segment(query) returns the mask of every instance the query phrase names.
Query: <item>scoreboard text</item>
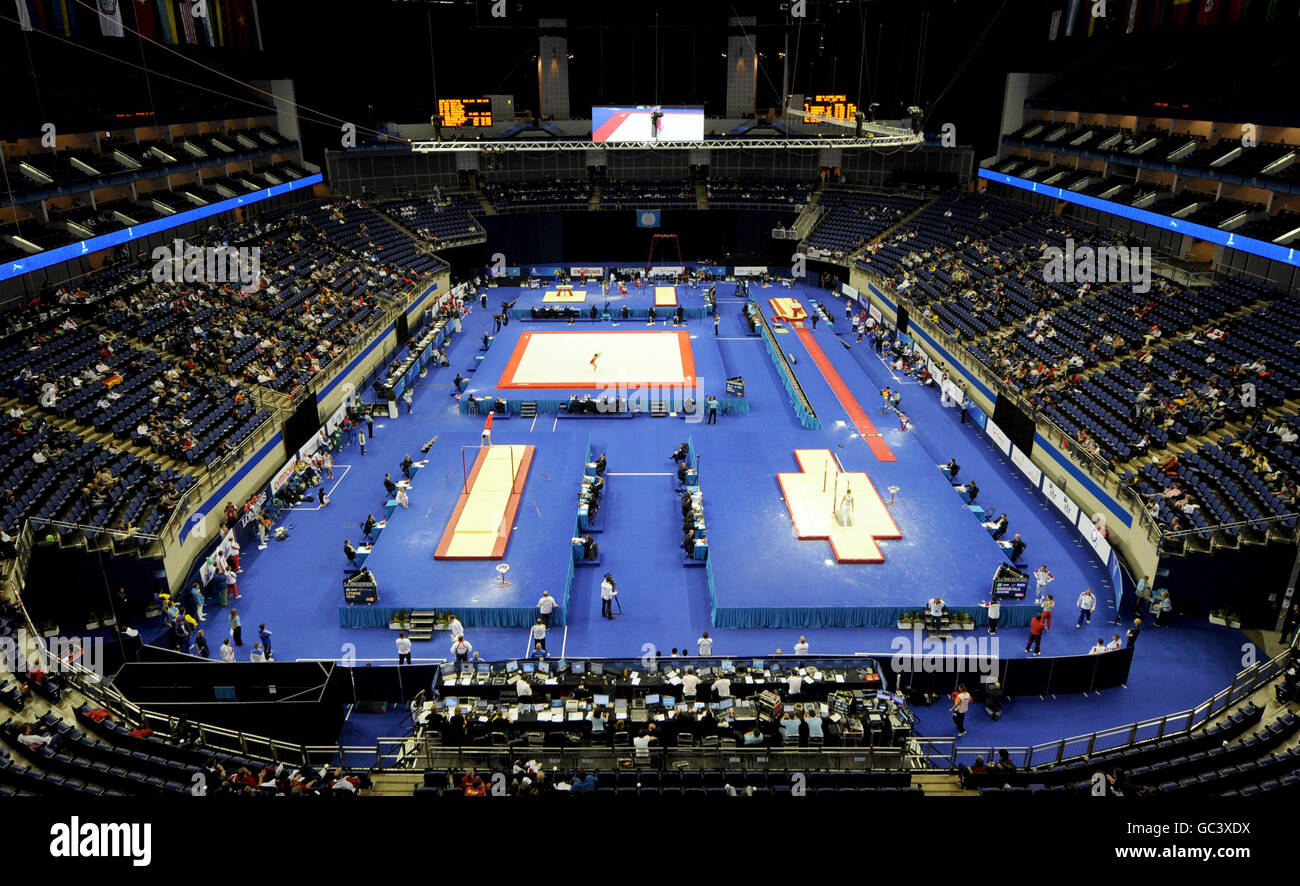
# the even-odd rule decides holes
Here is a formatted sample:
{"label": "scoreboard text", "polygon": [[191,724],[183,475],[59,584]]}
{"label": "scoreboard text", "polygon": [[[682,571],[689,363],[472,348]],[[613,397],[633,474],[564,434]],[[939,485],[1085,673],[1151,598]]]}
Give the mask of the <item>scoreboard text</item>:
{"label": "scoreboard text", "polygon": [[804,111],[806,115],[803,122],[808,123],[820,122],[815,117],[831,118],[850,122],[854,122],[858,107],[847,99],[846,95],[837,94],[835,95],[816,95],[810,100],[806,98],[804,102]]}
{"label": "scoreboard text", "polygon": [[441,125],[445,127],[492,127],[491,101],[487,98],[473,98],[471,99],[439,99],[438,104],[438,114],[441,118]]}

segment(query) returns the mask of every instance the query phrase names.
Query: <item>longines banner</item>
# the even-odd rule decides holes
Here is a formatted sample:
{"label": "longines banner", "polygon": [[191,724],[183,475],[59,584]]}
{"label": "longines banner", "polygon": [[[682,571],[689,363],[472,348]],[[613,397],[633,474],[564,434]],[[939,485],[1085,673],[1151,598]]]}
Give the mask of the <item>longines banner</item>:
{"label": "longines banner", "polygon": [[736,266],[733,270],[733,274],[738,277],[745,276],[760,276],[768,272],[768,266]]}

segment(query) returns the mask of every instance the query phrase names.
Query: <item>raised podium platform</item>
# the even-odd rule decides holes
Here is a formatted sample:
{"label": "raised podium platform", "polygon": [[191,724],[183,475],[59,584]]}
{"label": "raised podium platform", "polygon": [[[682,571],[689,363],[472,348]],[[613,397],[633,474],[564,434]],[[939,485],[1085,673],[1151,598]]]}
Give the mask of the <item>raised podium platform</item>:
{"label": "raised podium platform", "polygon": [[534,447],[529,445],[482,446],[435,553],[435,559],[501,559],[506,549],[533,456]]}
{"label": "raised podium platform", "polygon": [[876,543],[876,539],[901,539],[902,534],[867,475],[860,472],[843,472],[829,450],[795,450],[794,455],[801,468],[800,473],[778,473],[778,480],[797,535],[801,539],[825,539],[829,541],[836,561],[843,563],[882,563],[885,557]]}

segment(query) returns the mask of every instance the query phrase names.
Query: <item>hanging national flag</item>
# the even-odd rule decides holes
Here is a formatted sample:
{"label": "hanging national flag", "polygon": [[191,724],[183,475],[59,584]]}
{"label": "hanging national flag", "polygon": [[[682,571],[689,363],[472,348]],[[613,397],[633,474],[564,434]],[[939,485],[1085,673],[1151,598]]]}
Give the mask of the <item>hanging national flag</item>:
{"label": "hanging national flag", "polygon": [[176,13],[180,30],[187,44],[198,44],[198,37],[195,10],[199,5],[191,0],[177,0],[177,6]]}
{"label": "hanging national flag", "polygon": [[215,28],[211,6],[208,0],[196,0],[192,6],[192,14],[203,42],[210,47],[216,47]]}
{"label": "hanging national flag", "polygon": [[1058,9],[1052,11],[1049,29],[1049,40],[1056,40],[1059,35],[1062,11]]}
{"label": "hanging national flag", "polygon": [[21,31],[32,31],[33,29],[31,14],[28,4],[30,0],[15,0],[16,13]]}
{"label": "hanging national flag", "polygon": [[1203,26],[1210,26],[1216,24],[1219,16],[1220,8],[1225,0],[1200,0],[1200,6],[1197,16],[1197,24]]}
{"label": "hanging national flag", "polygon": [[251,48],[252,15],[247,0],[228,0],[230,7],[230,15],[232,26],[231,30],[232,34],[231,43],[242,49]]}
{"label": "hanging national flag", "polygon": [[658,228],[660,225],[660,210],[637,210],[637,228]]}
{"label": "hanging national flag", "polygon": [[171,0],[156,0],[162,38],[165,43],[174,45],[179,43],[179,28],[177,18],[177,9]]}
{"label": "hanging national flag", "polygon": [[102,36],[120,37],[124,36],[123,24],[119,0],[97,0],[97,10]]}
{"label": "hanging national flag", "polygon": [[1235,21],[1241,20],[1247,13],[1249,9],[1251,0],[1231,0],[1229,8],[1229,16],[1230,20]]}
{"label": "hanging national flag", "polygon": [[258,0],[249,0],[251,6],[252,16],[252,28],[255,48],[259,51],[263,50],[262,36],[260,29],[260,20],[258,6]]}
{"label": "hanging national flag", "polygon": [[132,5],[135,23],[134,29],[143,37],[148,40],[157,41],[160,35],[156,7],[153,0],[134,0]]}
{"label": "hanging national flag", "polygon": [[68,37],[76,36],[76,15],[75,6],[76,0],[52,0],[53,6],[53,33]]}
{"label": "hanging national flag", "polygon": [[220,0],[208,0],[209,15],[208,20],[216,46],[225,46],[225,24],[224,13]]}
{"label": "hanging national flag", "polygon": [[1192,5],[1192,0],[1172,0],[1172,10],[1170,23],[1173,28],[1181,28],[1187,25],[1191,19]]}
{"label": "hanging national flag", "polygon": [[1072,37],[1074,34],[1075,23],[1078,17],[1080,0],[1070,0],[1066,16],[1066,30],[1065,32],[1067,37]]}
{"label": "hanging national flag", "polygon": [[1131,34],[1136,31],[1140,10],[1141,0],[1129,0],[1126,21],[1125,33]]}
{"label": "hanging national flag", "polygon": [[1152,30],[1156,30],[1162,27],[1165,21],[1167,10],[1170,0],[1152,0],[1150,25]]}

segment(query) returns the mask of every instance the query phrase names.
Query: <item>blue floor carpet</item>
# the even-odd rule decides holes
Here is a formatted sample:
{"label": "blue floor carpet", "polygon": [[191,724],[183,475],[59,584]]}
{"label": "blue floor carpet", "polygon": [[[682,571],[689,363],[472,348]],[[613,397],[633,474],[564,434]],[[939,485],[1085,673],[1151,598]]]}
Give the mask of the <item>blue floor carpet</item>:
{"label": "blue floor carpet", "polygon": [[[702,631],[711,631],[716,654],[766,656],[807,636],[814,653],[890,652],[899,630],[880,628],[713,628],[705,570],[683,567],[670,453],[690,434],[701,456],[701,480],[723,598],[763,605],[852,602],[866,596],[915,607],[935,592],[956,603],[976,601],[1000,555],[934,465],[953,456],[982,487],[981,501],[1004,511],[1028,543],[1029,563],[1048,562],[1057,576],[1058,619],[1044,646],[1045,654],[1080,654],[1111,629],[1107,582],[1095,559],[974,426],[962,426],[933,390],[905,384],[903,407],[914,423],[908,434],[876,412],[879,388],[895,384],[887,368],[861,343],[846,350],[823,323],[813,335],[900,459],[892,464],[877,463],[794,335],[781,335],[781,345],[796,354],[798,376],[828,428],[820,433],[801,429],[763,345],[743,327],[738,299],[720,298],[720,335],[707,323],[690,323],[695,351],[713,351],[720,371],[746,377],[750,414],[723,417],[717,426],[688,424],[678,419],[512,419],[494,428],[494,442],[533,443],[538,455],[505,561],[511,564],[512,597],[533,602],[543,586],[562,579],[574,520],[579,473],[587,441],[607,453],[610,475],[600,567],[576,569],[565,627],[553,630],[549,650],[575,656],[628,656],[694,646]],[[409,510],[396,512],[373,554],[382,602],[435,600],[458,606],[474,600],[475,587],[496,579],[490,563],[433,562],[431,554],[453,504],[462,443],[475,444],[482,418],[458,415],[450,378],[476,354],[491,317],[476,309],[451,347],[451,367],[434,369],[415,388],[415,414],[379,420],[363,458],[354,445],[337,457],[335,494],[329,508],[285,512],[290,539],[247,554],[239,604],[247,643],[260,620],[275,631],[276,659],[355,657],[360,660],[395,660],[394,633],[386,629],[345,629],[339,626],[344,537],[359,538],[358,522],[383,508],[382,476],[437,433],[429,465],[417,476]],[[1170,629],[1144,631],[1128,687],[1085,698],[1015,699],[998,725],[973,708],[964,743],[1023,745],[1134,721],[1194,705],[1227,685],[1240,666],[1241,633],[1200,622],[1179,623]],[[898,512],[905,538],[883,542],[885,564],[827,567],[828,543],[794,540],[773,474],[797,469],[790,451],[795,447],[832,448],[850,468],[900,486]],[[528,643],[522,628],[474,628],[468,638],[486,659],[523,655]],[[1073,598],[1086,583],[1103,603],[1091,631],[1073,630]],[[606,570],[618,577],[624,613],[611,622],[600,618],[599,581]],[[922,709],[925,732],[950,736],[952,727],[943,708]],[[415,658],[447,658],[450,638],[440,631],[433,642],[415,645]],[[214,652],[223,636],[228,612],[209,606],[208,635]],[[1023,628],[1002,630],[1004,657],[1023,654]],[[825,295],[797,287],[798,297]]]}

